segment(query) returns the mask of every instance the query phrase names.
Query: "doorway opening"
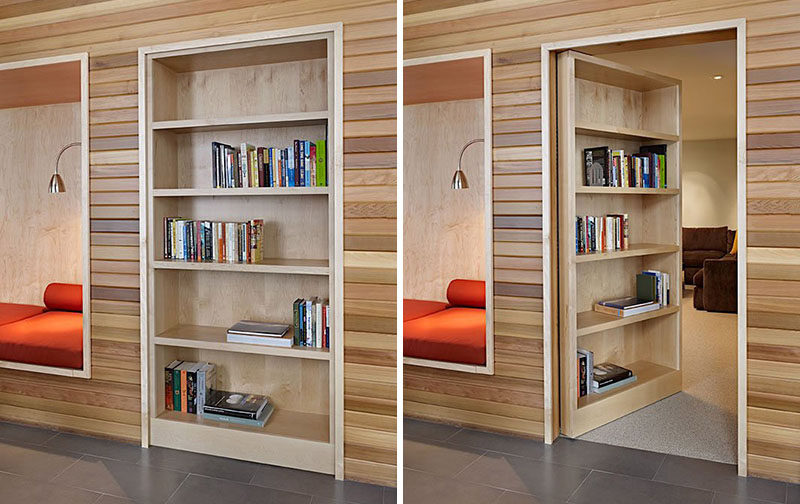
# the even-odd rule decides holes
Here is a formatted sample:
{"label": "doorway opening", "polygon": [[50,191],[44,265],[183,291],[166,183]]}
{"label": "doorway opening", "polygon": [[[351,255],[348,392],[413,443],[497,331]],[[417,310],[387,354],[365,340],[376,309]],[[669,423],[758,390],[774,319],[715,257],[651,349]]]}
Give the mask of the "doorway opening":
{"label": "doorway opening", "polygon": [[[550,85],[543,97],[544,164],[550,167],[550,236],[551,292],[558,296],[557,314],[544,333],[553,335],[547,355],[553,421],[551,434],[678,455],[738,464],[743,474],[744,412],[744,249],[745,205],[744,190],[743,23],[737,21],[546,45],[542,47],[543,81]],[[598,377],[607,362],[622,368],[617,387],[605,388]],[[652,301],[655,305],[638,310],[620,307],[626,304]]]}

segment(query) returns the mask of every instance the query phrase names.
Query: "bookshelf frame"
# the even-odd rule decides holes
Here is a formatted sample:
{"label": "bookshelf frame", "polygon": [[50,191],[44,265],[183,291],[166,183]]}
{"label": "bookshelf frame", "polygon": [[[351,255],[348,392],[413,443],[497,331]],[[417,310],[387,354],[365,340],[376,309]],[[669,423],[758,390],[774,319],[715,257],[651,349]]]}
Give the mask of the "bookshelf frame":
{"label": "bookshelf frame", "polygon": [[[682,390],[681,353],[681,277],[680,105],[681,81],[571,50],[557,55],[559,100],[558,111],[559,260],[561,378],[561,430],[567,437],[575,437]],[[666,142],[668,190],[621,187],[593,187],[584,185],[582,152],[584,148],[606,144],[613,150],[623,148],[628,152],[639,145]],[[652,312],[625,318],[618,318],[594,312],[592,305],[600,300],[634,294],[631,290],[635,274],[643,269],[657,269],[670,273],[671,293],[670,305]],[[622,212],[631,214],[631,244],[627,250],[576,254],[575,220],[577,215],[602,215]],[[577,397],[577,347],[594,351],[597,363],[608,361],[631,368],[637,376],[637,382],[609,392]]]}
{"label": "bookshelf frame", "polygon": [[[142,446],[156,445],[330,474],[341,480],[344,476],[343,303],[343,31],[342,22],[144,47],[139,50],[140,229],[142,408]],[[266,348],[226,343],[224,327],[193,327],[182,323],[157,333],[156,326],[170,323],[160,319],[158,275],[205,275],[197,278],[221,279],[220,290],[241,280],[265,283],[278,298],[281,289],[323,284],[333,312],[330,349]],[[163,187],[155,182],[157,167],[169,164],[153,155],[158,145],[153,135],[173,135],[275,128],[299,128],[311,126],[325,132],[328,142],[329,187],[216,189],[209,187]],[[306,208],[310,212],[327,211],[325,260],[312,258],[267,260],[259,264],[185,263],[157,259],[161,229],[158,206],[186,203],[189,208],[212,207],[241,211],[253,205],[276,205],[275,198]],[[199,416],[159,410],[159,396],[163,394],[163,361],[185,352],[199,360],[215,361],[206,353],[251,373],[237,379],[247,381],[251,376],[276,377],[296,388],[308,389],[290,380],[298,373],[315,377],[327,376],[327,385],[309,386],[313,393],[305,399],[326,411],[306,413],[279,407],[263,429],[225,425],[204,420]],[[324,88],[325,110],[295,111],[250,115],[179,117],[196,112],[175,106],[177,116],[164,121],[162,109],[153,105],[171,91],[169,82],[154,84],[160,71],[153,62],[169,63],[176,73],[216,71],[297,62],[324,58]],[[305,245],[312,255],[321,253],[318,244]],[[289,394],[298,398],[298,391],[292,387]],[[284,308],[291,314],[291,300]],[[168,95],[167,100],[181,101]]]}
{"label": "bookshelf frame", "polygon": [[[546,443],[552,443],[560,434],[560,396],[558,328],[558,303],[553,303],[552,298],[558,299],[557,286],[558,265],[552,259],[557,259],[557,209],[551,206],[557,199],[557,183],[555,177],[557,170],[557,147],[554,126],[557,120],[555,92],[556,84],[556,53],[574,48],[626,43],[672,37],[694,37],[706,33],[713,37],[713,32],[732,29],[736,32],[737,84],[736,110],[737,120],[737,225],[742,236],[747,236],[746,121],[746,18],[726,20],[589,37],[568,40],[548,42],[541,44],[542,120],[543,220],[543,248],[544,328],[544,437]],[[737,392],[738,400],[737,428],[738,475],[747,475],[747,325],[747,247],[741,247],[737,256],[738,301],[737,340]]]}
{"label": "bookshelf frame", "polygon": [[[70,63],[77,63],[80,68],[80,146],[80,172],[81,178],[79,186],[81,203],[81,261],[82,309],[82,344],[83,360],[81,369],[75,369],[0,360],[0,368],[78,378],[91,379],[91,271],[90,216],[89,109],[89,54],[85,52],[10,62],[0,64],[0,73],[7,71],[18,72],[40,67]],[[58,85],[54,85],[52,92],[30,91],[15,106],[20,107],[36,106],[36,104],[46,104],[63,103],[64,93],[58,89]],[[57,152],[51,152],[52,158],[54,163]],[[77,184],[69,184],[74,191]],[[11,99],[6,95],[5,100]],[[41,181],[42,186],[46,183]]]}

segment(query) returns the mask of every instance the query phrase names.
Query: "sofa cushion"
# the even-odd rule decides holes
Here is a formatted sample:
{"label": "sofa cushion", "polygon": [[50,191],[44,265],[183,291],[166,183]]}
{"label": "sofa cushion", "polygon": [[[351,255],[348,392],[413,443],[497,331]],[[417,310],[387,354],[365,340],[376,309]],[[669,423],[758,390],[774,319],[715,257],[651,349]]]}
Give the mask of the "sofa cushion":
{"label": "sofa cushion", "polygon": [[43,313],[45,309],[41,306],[22,304],[0,303],[0,326],[11,323]]}
{"label": "sofa cushion", "polygon": [[450,283],[447,290],[447,299],[452,306],[457,306],[477,308],[485,308],[485,281],[475,280],[454,279]]}
{"label": "sofa cushion", "polygon": [[689,250],[715,250],[720,251],[724,254],[729,250],[728,245],[728,227],[702,227],[700,228],[683,228],[682,233],[682,243],[684,251]]}
{"label": "sofa cushion", "polygon": [[83,303],[82,290],[82,286],[78,284],[51,283],[47,287],[44,294],[44,304],[50,310],[59,311],[82,312]]}
{"label": "sofa cushion", "polygon": [[0,327],[0,360],[4,360],[32,364],[79,369],[83,366],[83,335],[82,314],[63,311],[50,311],[9,324]]}
{"label": "sofa cushion", "polygon": [[443,302],[426,300],[404,299],[403,302],[403,318],[404,322],[426,316],[446,309],[448,305]]}
{"label": "sofa cushion", "polygon": [[716,250],[683,250],[683,264],[684,268],[688,266],[691,267],[703,267],[703,262],[707,259],[719,259],[725,255],[724,251]]}
{"label": "sofa cushion", "polygon": [[690,285],[694,285],[693,279],[696,273],[703,268],[695,267],[685,266],[683,272],[684,270],[684,283]]}
{"label": "sofa cushion", "polygon": [[486,340],[485,309],[454,307],[403,323],[404,356],[441,361],[481,365],[485,365]]}
{"label": "sofa cushion", "polygon": [[704,279],[703,270],[701,269],[695,273],[693,277],[693,284],[697,287],[703,288]]}

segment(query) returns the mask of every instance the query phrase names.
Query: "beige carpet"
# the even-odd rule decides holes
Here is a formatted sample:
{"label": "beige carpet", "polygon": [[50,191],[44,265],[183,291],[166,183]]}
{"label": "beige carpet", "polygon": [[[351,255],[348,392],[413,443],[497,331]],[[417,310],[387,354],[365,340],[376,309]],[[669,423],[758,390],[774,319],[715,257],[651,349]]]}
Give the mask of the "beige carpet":
{"label": "beige carpet", "polygon": [[736,364],[736,330],[737,318],[735,314],[705,312],[694,310],[692,302],[692,291],[688,289],[683,299],[682,315],[683,347],[682,351],[683,373],[683,391],[583,435],[579,439],[735,464],[737,431],[736,420],[737,399]]}

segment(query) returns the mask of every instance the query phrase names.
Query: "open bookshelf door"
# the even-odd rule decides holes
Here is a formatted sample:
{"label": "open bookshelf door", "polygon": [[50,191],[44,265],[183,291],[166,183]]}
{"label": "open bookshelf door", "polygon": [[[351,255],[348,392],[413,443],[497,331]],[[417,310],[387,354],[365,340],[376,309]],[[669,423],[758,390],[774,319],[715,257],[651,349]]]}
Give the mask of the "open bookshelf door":
{"label": "open bookshelf door", "polygon": [[[561,433],[572,438],[680,391],[682,387],[680,355],[681,332],[681,296],[680,81],[577,52],[568,50],[557,56],[559,238]],[[598,311],[598,303],[630,297],[651,301],[637,285],[656,285],[651,307],[638,313],[626,309],[624,317]],[[591,369],[601,363],[609,363],[627,369],[636,378],[609,388]]]}

